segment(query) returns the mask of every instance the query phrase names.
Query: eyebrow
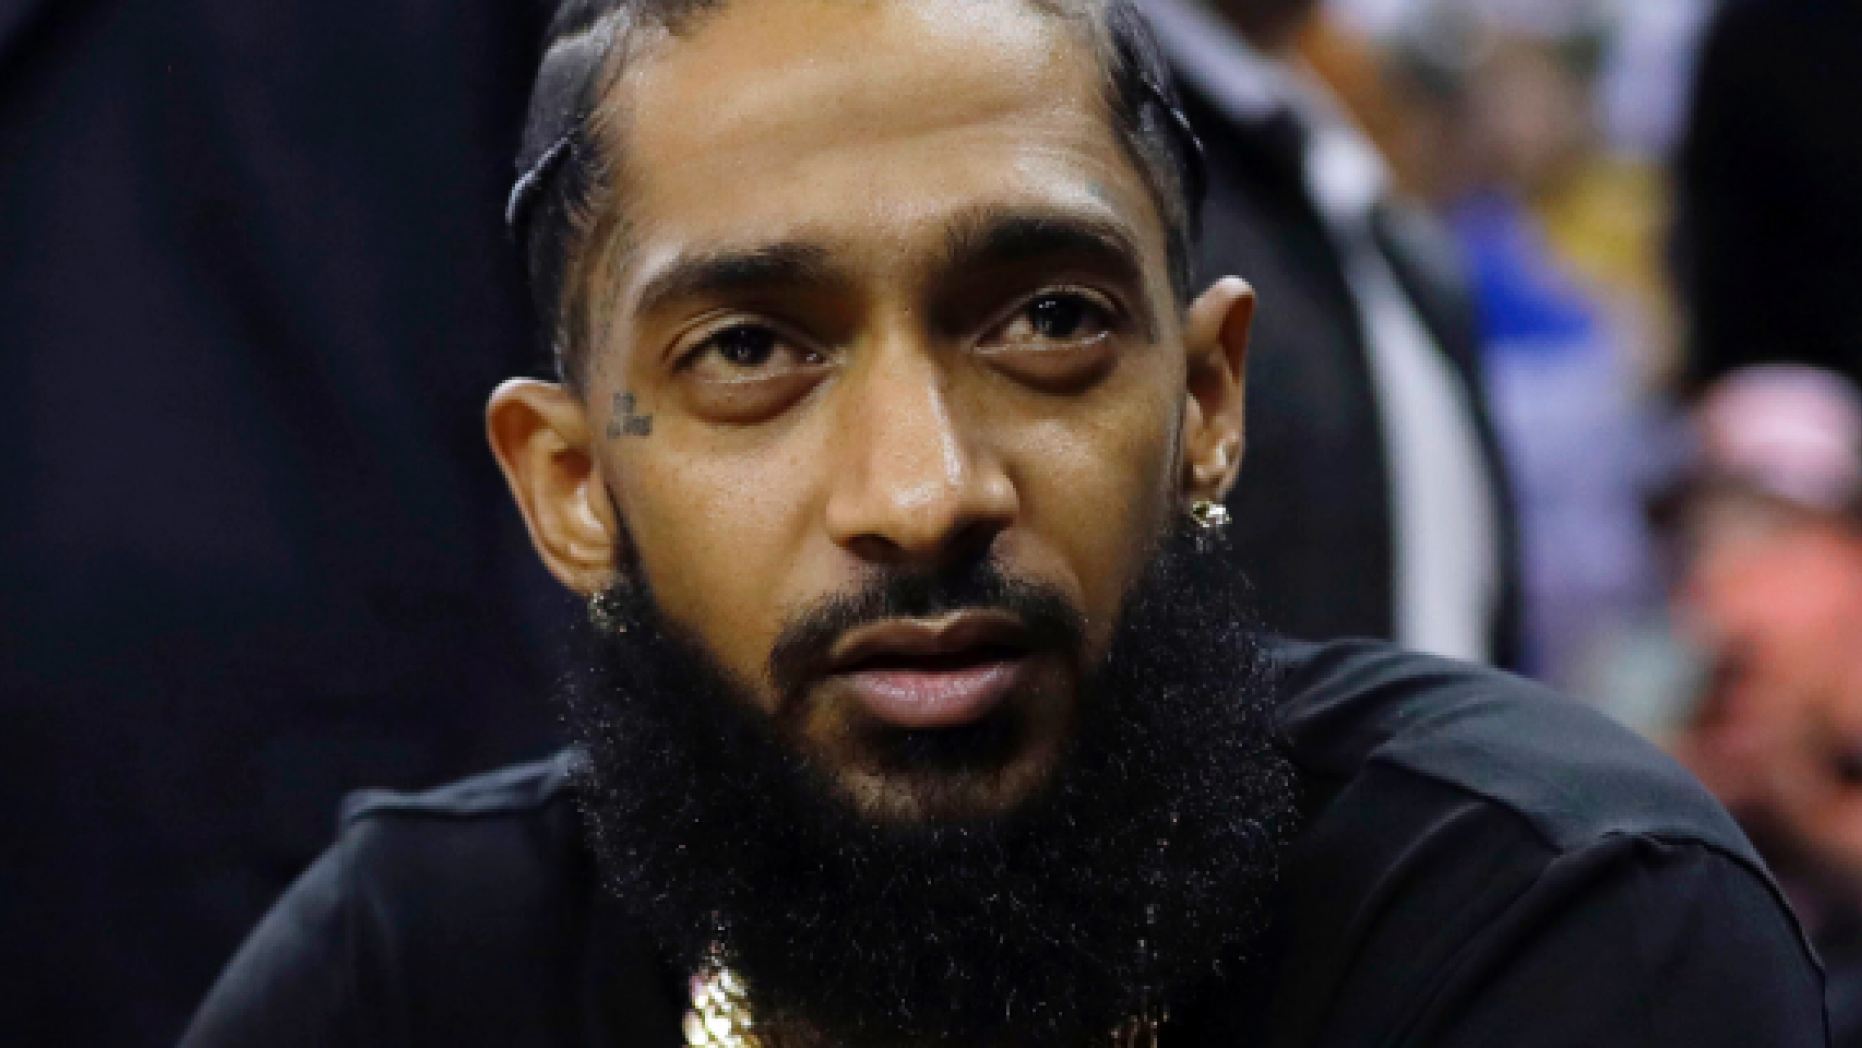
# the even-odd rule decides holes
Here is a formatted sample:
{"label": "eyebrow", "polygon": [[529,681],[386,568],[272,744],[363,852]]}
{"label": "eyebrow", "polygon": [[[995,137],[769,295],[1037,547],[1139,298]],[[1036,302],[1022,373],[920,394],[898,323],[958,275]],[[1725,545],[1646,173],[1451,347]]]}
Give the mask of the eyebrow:
{"label": "eyebrow", "polygon": [[679,256],[645,281],[638,297],[638,311],[647,314],[674,302],[700,297],[720,297],[757,288],[827,284],[840,280],[844,274],[831,263],[831,251],[821,244],[804,241],[788,241],[748,249],[691,253]]}
{"label": "eyebrow", "polygon": [[[944,250],[936,268],[946,274],[970,273],[1048,258],[1081,257],[1089,266],[1141,289],[1144,283],[1140,248],[1127,227],[1112,218],[1072,211],[991,206],[960,213],[946,224]],[[832,248],[814,240],[790,240],[748,248],[682,253],[644,281],[637,299],[637,312],[646,314],[692,298],[722,298],[758,289],[815,287],[850,282],[847,272],[834,262]],[[1140,325],[1152,337],[1156,320],[1139,294]]]}
{"label": "eyebrow", "polygon": [[1099,256],[1136,276],[1140,271],[1140,248],[1123,224],[1109,218],[1066,211],[1026,210],[991,206],[980,208],[958,216],[949,223],[946,234],[947,263],[956,266],[975,263],[1012,262],[1064,254]]}
{"label": "eyebrow", "polygon": [[[1141,250],[1129,227],[1109,217],[1082,212],[988,206],[958,216],[947,225],[944,266],[948,272],[966,272],[1046,259],[1080,258],[1089,266],[1142,291],[1145,284]],[[1155,320],[1142,293],[1134,305],[1141,312],[1137,318],[1149,337],[1154,337]]]}

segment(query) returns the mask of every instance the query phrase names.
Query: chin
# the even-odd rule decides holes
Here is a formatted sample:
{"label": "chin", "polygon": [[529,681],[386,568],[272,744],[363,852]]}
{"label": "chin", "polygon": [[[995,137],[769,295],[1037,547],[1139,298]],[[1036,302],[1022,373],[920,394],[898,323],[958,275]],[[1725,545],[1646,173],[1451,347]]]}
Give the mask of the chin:
{"label": "chin", "polygon": [[987,712],[971,721],[939,727],[907,727],[880,718],[831,684],[803,705],[813,713],[785,726],[790,739],[839,797],[859,815],[873,822],[906,824],[981,821],[1009,817],[1055,779],[1075,734],[1078,697],[1077,678],[1054,660],[1040,659],[1026,684]]}
{"label": "chin", "polygon": [[829,776],[840,796],[861,816],[873,822],[908,825],[992,820],[1010,816],[1054,780],[1063,747],[1056,737],[1032,744],[1003,763],[991,767],[909,768],[852,765],[835,768]]}

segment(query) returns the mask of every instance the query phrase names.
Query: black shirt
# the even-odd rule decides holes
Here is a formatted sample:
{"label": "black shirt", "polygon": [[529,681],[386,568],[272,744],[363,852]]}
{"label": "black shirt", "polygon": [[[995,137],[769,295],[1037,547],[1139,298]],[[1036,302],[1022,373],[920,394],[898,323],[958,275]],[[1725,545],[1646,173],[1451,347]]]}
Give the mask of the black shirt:
{"label": "black shirt", "polygon": [[[1305,787],[1306,822],[1284,859],[1280,931],[1261,968],[1209,991],[1165,1029],[1165,1043],[1294,1046],[1760,1046],[1784,1048],[1827,1044],[1820,969],[1775,886],[1732,821],[1688,775],[1650,746],[1588,710],[1512,677],[1366,642],[1275,646],[1285,670],[1278,731]],[[305,1045],[678,1046],[682,980],[599,889],[560,757],[416,796],[362,795],[346,808],[338,841],[253,934],[197,1017],[184,1048]]]}

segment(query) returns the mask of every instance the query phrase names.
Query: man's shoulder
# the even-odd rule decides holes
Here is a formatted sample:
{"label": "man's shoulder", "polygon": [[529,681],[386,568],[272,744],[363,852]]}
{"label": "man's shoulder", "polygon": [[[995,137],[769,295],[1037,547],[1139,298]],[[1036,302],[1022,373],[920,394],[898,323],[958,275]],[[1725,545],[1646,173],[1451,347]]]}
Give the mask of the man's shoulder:
{"label": "man's shoulder", "polygon": [[573,770],[574,752],[565,750],[548,758],[487,772],[420,792],[365,790],[351,794],[343,804],[340,822],[344,829],[384,821],[434,822],[441,824],[468,823],[484,820],[536,818],[571,800],[570,780]]}
{"label": "man's shoulder", "polygon": [[1585,705],[1511,674],[1475,665],[1419,654],[1378,641],[1342,641],[1319,645],[1287,643],[1274,647],[1283,674],[1278,724],[1281,741],[1295,765],[1325,793],[1336,795],[1349,781],[1383,770],[1427,779],[1510,812],[1556,853],[1582,847],[1614,834],[1633,834],[1700,843],[1759,868],[1758,858],[1732,819],[1692,776],[1655,746]]}
{"label": "man's shoulder", "polygon": [[183,1043],[193,1048],[256,1044],[291,1045],[410,1042],[413,1030],[449,1044],[580,1043],[564,1033],[582,1011],[588,923],[597,916],[594,865],[583,844],[571,785],[572,759],[566,755],[478,776],[423,793],[363,792],[345,802],[336,842],[261,923],[221,978]]}
{"label": "man's shoulder", "polygon": [[[361,791],[348,797],[342,807],[334,852],[348,893],[379,902],[373,911],[394,923],[417,922],[425,915],[441,915],[448,921],[471,914],[555,908],[570,904],[584,889],[591,861],[584,846],[572,782],[574,754],[565,752],[547,759],[485,773],[422,792]],[[443,888],[445,907],[406,905],[407,900],[432,895],[437,885]]]}
{"label": "man's shoulder", "polygon": [[1814,960],[1780,893],[1731,818],[1684,770],[1650,744],[1579,703],[1497,671],[1356,641],[1320,645],[1274,644],[1283,673],[1277,732],[1302,784],[1303,825],[1282,862],[1284,944],[1270,1044],[1390,1043],[1444,1045],[1504,1043],[1521,1028],[1535,1028],[1545,1044],[1820,1044],[1820,988]]}
{"label": "man's shoulder", "polygon": [[417,794],[367,790],[350,796],[343,806],[337,838],[330,855],[338,893],[352,916],[351,930],[362,960],[379,959],[385,966],[449,972],[468,959],[528,963],[576,949],[577,936],[563,934],[573,915],[586,909],[596,881],[592,858],[586,851],[571,783],[573,757],[566,753],[549,759],[490,772]]}

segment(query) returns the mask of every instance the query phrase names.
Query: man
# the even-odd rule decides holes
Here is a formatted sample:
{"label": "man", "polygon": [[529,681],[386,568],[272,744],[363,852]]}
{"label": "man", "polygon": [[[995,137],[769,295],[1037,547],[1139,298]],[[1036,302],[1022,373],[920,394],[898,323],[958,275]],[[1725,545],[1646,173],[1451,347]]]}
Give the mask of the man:
{"label": "man", "polygon": [[1226,503],[1237,524],[1234,566],[1255,583],[1267,624],[1300,637],[1374,636],[1449,657],[1518,665],[1518,567],[1505,479],[1484,406],[1473,313],[1446,241],[1414,213],[1391,203],[1382,158],[1321,85],[1295,63],[1295,45],[1318,5],[1312,0],[1143,0],[1186,95],[1186,110],[1210,153],[1202,261],[1206,273],[1243,273],[1272,308],[1263,312],[1253,336],[1249,465]]}
{"label": "man", "polygon": [[1249,628],[1234,573],[1209,570],[1239,458],[1250,289],[1235,277],[1191,289],[1196,159],[1142,21],[1128,4],[923,0],[737,0],[708,7],[598,1],[562,12],[552,32],[511,215],[561,350],[562,385],[513,381],[492,398],[490,436],[545,563],[590,603],[564,705],[578,744],[569,756],[416,797],[372,796],[350,806],[339,841],[256,932],[199,1014],[185,1044],[900,1045],[1270,1044],[1821,1045],[1820,974],[1777,892],[1730,821],[1680,770],[1617,728],[1512,679],[1363,642],[1319,648],[1265,640]]}
{"label": "man", "polygon": [[1862,1044],[1862,523],[1862,400],[1848,382],[1833,373],[1796,365],[1764,365],[1735,371],[1709,387],[1696,414],[1699,454],[1688,475],[1659,506],[1676,540],[1682,566],[1674,601],[1681,627],[1708,664],[1698,708],[1675,740],[1675,752],[1736,816],[1778,878],[1827,965],[1833,1042],[1841,1047]]}

